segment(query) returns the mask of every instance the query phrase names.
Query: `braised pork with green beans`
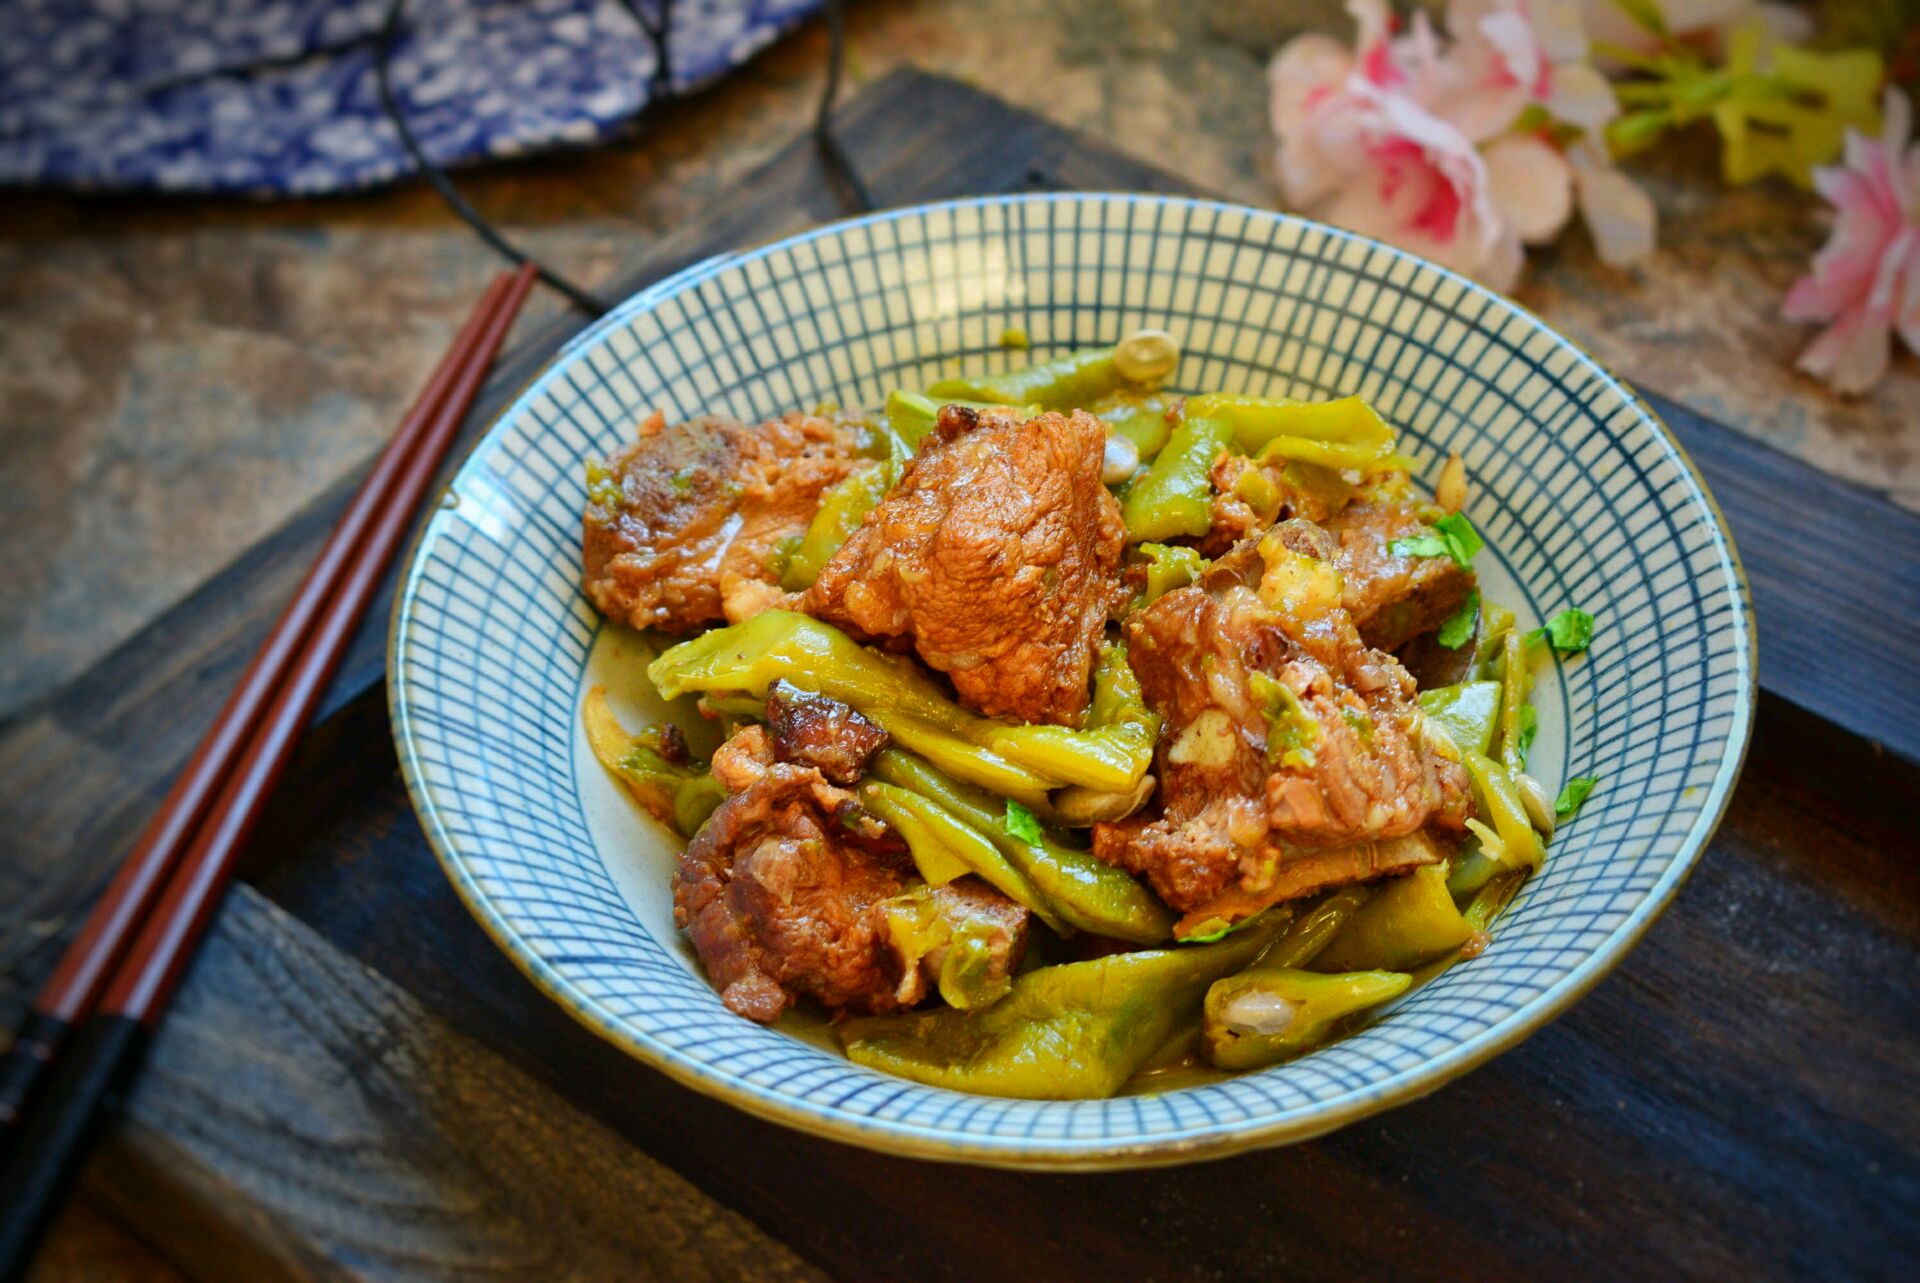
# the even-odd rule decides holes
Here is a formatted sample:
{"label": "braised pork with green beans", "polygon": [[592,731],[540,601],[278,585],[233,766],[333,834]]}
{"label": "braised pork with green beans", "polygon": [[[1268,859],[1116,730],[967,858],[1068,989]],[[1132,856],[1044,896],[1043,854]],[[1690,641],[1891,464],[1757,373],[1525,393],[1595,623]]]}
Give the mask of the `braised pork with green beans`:
{"label": "braised pork with green beans", "polygon": [[1110,346],[893,391],[870,413],[822,406],[756,426],[712,415],[678,426],[651,415],[632,444],[588,465],[583,545],[587,596],[618,624],[651,630],[653,659],[630,677],[683,713],[631,732],[598,687],[582,708],[588,743],[613,780],[685,844],[672,871],[676,920],[730,1010],[768,1024],[801,1003],[826,1013],[851,1060],[910,1080],[985,1095],[1073,1099],[1161,1089],[1285,1062],[1355,1030],[1445,968],[1478,956],[1554,836],[1602,781],[1574,777],[1551,789],[1531,769],[1534,673],[1593,645],[1595,620],[1574,603],[1531,628],[1483,592],[1474,568],[1484,542],[1466,514],[1472,483],[1460,459],[1423,459],[1364,398],[1280,399],[1182,386],[1176,336],[1143,329]]}

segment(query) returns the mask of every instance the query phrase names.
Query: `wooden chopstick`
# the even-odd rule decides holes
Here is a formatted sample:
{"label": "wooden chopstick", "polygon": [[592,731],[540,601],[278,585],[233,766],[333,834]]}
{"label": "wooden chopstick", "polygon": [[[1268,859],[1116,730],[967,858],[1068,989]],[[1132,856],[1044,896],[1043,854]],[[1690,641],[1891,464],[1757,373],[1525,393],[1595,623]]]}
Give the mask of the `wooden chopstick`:
{"label": "wooden chopstick", "polygon": [[406,461],[446,401],[449,390],[473,355],[512,278],[503,272],[492,283],[444,359],[375,462],[292,597],[187,764],[36,997],[0,1070],[0,1161],[9,1152],[29,1104],[78,1022],[88,1013],[223,781],[230,774],[261,714],[283,680],[323,607],[334,593],[368,527],[386,500]]}
{"label": "wooden chopstick", "polygon": [[23,1081],[27,1094],[45,1077],[45,1096],[29,1109],[0,1186],[0,1280],[20,1270],[75,1171],[106,1106],[131,1078],[145,1043],[219,903],[234,861],[424,498],[536,275],[530,267],[495,281],[376,464],[263,648],[143,839],[107,894],[35,1006],[36,1044],[10,1058],[5,1082]]}

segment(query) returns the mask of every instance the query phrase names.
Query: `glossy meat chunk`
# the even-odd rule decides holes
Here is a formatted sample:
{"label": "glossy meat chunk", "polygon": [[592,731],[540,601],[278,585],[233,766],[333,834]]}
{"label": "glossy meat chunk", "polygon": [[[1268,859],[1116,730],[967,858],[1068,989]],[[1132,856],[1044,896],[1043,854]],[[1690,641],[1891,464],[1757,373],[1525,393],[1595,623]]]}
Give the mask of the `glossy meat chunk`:
{"label": "glossy meat chunk", "polygon": [[847,796],[826,782],[815,769],[776,763],[720,806],[680,856],[675,885],[675,921],[686,930],[725,1004],[739,1015],[770,1023],[804,994],[827,1006],[871,1013],[896,1009],[894,994],[899,980],[879,906],[904,889],[912,866],[903,859],[878,856],[850,842],[835,816]]}
{"label": "glossy meat chunk", "polygon": [[1298,518],[1324,524],[1345,506],[1355,489],[1335,470],[1317,465],[1284,460],[1260,463],[1241,453],[1223,453],[1214,465],[1210,476],[1215,492],[1211,513],[1212,526],[1199,545],[1203,555],[1216,557],[1247,537],[1263,531],[1277,521]]}
{"label": "glossy meat chunk", "polygon": [[[1201,583],[1169,593],[1128,620],[1129,656],[1148,704],[1166,723],[1157,753],[1161,815],[1095,830],[1095,853],[1149,881],[1171,906],[1191,910],[1233,888],[1259,894],[1294,876],[1304,891],[1389,871],[1363,846],[1405,836],[1432,822],[1459,829],[1470,808],[1464,771],[1425,743],[1413,681],[1393,657],[1364,644],[1346,609],[1332,539],[1309,521],[1289,521],[1219,558]],[[1318,853],[1349,848],[1337,861]]]}
{"label": "glossy meat chunk", "polygon": [[[732,791],[679,857],[674,890],[676,924],[685,929],[727,1007],[748,1019],[770,1023],[804,995],[832,1009],[874,1015],[915,1005],[930,993],[946,960],[945,940],[965,938],[976,945],[975,967],[981,984],[1004,983],[1023,956],[1030,912],[973,877],[962,878],[937,889],[926,888],[895,834],[813,767],[780,761],[766,727],[742,729],[713,755],[713,773]],[[908,918],[936,918],[944,929],[930,951],[926,929],[905,940],[897,926],[904,909]]]}
{"label": "glossy meat chunk", "polygon": [[982,412],[947,405],[897,485],[824,568],[801,608],[866,638],[908,640],[924,662],[950,676],[960,700],[984,714],[1069,725],[1086,706],[1096,647],[1110,613],[1126,596],[1118,574],[1125,537],[1119,507],[1101,481],[1105,427],[1091,415],[1048,413],[1023,420],[1011,412]]}
{"label": "glossy meat chunk", "polygon": [[1419,505],[1405,472],[1390,472],[1372,480],[1343,509],[1324,523],[1340,544],[1335,562],[1343,576],[1345,605],[1368,645],[1391,651],[1438,627],[1460,608],[1476,584],[1473,573],[1447,556],[1410,556],[1393,550],[1394,541],[1413,540],[1432,533],[1419,514]]}
{"label": "glossy meat chunk", "polygon": [[803,535],[826,489],[872,462],[857,455],[854,430],[832,419],[796,413],[756,426],[721,417],[705,417],[670,427],[657,412],[641,425],[639,438],[590,471],[583,533],[584,589],[595,606],[608,616],[635,626],[680,632],[723,620],[734,623],[790,599],[777,588],[781,542]]}
{"label": "glossy meat chunk", "polygon": [[782,680],[768,691],[767,715],[773,750],[779,760],[816,767],[830,782],[849,786],[863,777],[869,760],[890,742],[886,731],[848,705],[826,696],[803,691]]}

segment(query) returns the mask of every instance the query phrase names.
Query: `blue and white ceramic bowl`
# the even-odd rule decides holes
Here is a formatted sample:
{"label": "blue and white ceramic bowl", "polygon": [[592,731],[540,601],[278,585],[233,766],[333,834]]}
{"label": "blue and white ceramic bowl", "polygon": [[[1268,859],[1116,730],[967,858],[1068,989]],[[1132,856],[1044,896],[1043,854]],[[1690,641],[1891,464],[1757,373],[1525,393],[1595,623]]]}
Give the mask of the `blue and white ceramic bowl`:
{"label": "blue and white ceramic bowl", "polygon": [[[1067,194],[970,200],[879,214],[699,265],[634,297],[567,347],[488,431],[426,528],[397,602],[390,668],[392,714],[401,762],[427,833],[454,884],[487,930],[540,987],[596,1032],[690,1086],[806,1131],[901,1154],[1009,1165],[1096,1167],[1176,1161],[1303,1139],[1428,1092],[1521,1040],[1590,989],[1644,933],[1693,867],[1725,806],[1749,736],[1754,680],[1753,622],[1738,560],[1717,510],[1673,438],[1622,382],[1507,300],[1406,253],[1304,221],[1231,205],[1160,197]],[[673,420],[720,409],[750,421],[824,401],[876,406],[888,390],[1108,342],[1140,326],[1167,327],[1184,343],[1177,387],[1321,398],[1360,393],[1398,426],[1430,485],[1449,451],[1462,453],[1473,477],[1468,513],[1489,544],[1478,560],[1487,595],[1517,607],[1525,627],[1576,604],[1596,617],[1593,650],[1541,675],[1534,767],[1552,793],[1570,776],[1598,776],[1599,787],[1497,927],[1487,952],[1415,992],[1362,1032],[1296,1062],[1215,1085],[1093,1102],[1014,1102],[922,1087],[847,1063],[821,1023],[762,1028],[725,1011],[670,917],[674,840],[619,795],[585,746],[578,715],[586,689],[605,683],[628,726],[662,713],[635,681],[649,644],[597,617],[578,589],[584,458],[607,455],[656,406]],[[1011,326],[1030,335],[1031,353],[1005,352],[997,340]]]}

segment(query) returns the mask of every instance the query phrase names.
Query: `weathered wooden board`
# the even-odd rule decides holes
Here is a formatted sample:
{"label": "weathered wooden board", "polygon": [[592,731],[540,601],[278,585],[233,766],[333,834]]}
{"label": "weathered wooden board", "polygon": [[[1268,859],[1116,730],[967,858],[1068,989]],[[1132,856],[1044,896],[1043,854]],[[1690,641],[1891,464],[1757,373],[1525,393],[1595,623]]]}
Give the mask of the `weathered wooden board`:
{"label": "weathered wooden board", "polygon": [[[383,620],[371,626],[251,854],[251,877],[323,936],[390,977],[427,1008],[506,1057],[836,1274],[859,1277],[1020,1275],[1218,1277],[1253,1274],[1457,1276],[1876,1275],[1920,1258],[1920,1133],[1910,1109],[1920,1033],[1913,953],[1920,931],[1920,879],[1900,800],[1920,792],[1913,615],[1920,598],[1920,522],[1676,408],[1660,405],[1728,509],[1756,586],[1769,688],[1749,772],[1721,838],[1675,910],[1612,981],[1528,1046],[1438,1096],[1314,1144],[1182,1171],[1078,1179],[967,1171],[890,1160],[786,1133],[678,1088],[599,1043],[538,996],[467,918],[428,854],[395,780],[378,680]],[[331,509],[321,503],[81,680],[0,730],[0,932],[12,904],[59,921],[144,816],[320,535]],[[878,84],[847,110],[849,140],[874,188],[889,202],[1027,186],[1148,187],[1165,181],[952,82],[902,75]],[[804,144],[642,270],[647,273],[836,213]],[[267,1263],[334,1263],[344,1241],[317,1234],[335,1195],[324,1187],[283,1205],[249,1195],[239,1174],[293,1162],[262,1151],[204,1155],[206,1190],[219,1190]],[[285,1072],[269,1039],[254,1051],[234,1044],[219,1098],[235,1110],[270,1109],[255,1076]],[[138,1188],[170,1164],[127,1146],[108,1154],[98,1189]],[[391,1081],[392,1098],[434,1110],[445,1095],[425,1073]],[[494,406],[545,359],[531,343],[493,382]],[[294,950],[275,973],[294,986],[316,956]],[[16,998],[42,961],[31,957],[9,973]],[[178,1121],[152,1128],[170,1146],[187,1143]],[[448,1142],[481,1123],[446,1115]],[[1848,731],[1882,738],[1897,754],[1884,757]],[[330,1107],[325,1076],[298,1080]],[[193,983],[222,984],[211,957]]]}
{"label": "weathered wooden board", "polygon": [[269,1277],[638,1280],[804,1282],[824,1277],[794,1254],[533,1080],[446,1027],[419,1002],[349,959],[247,887],[236,888],[154,1047],[123,1121],[89,1166],[86,1188],[199,1278],[251,1282]]}

